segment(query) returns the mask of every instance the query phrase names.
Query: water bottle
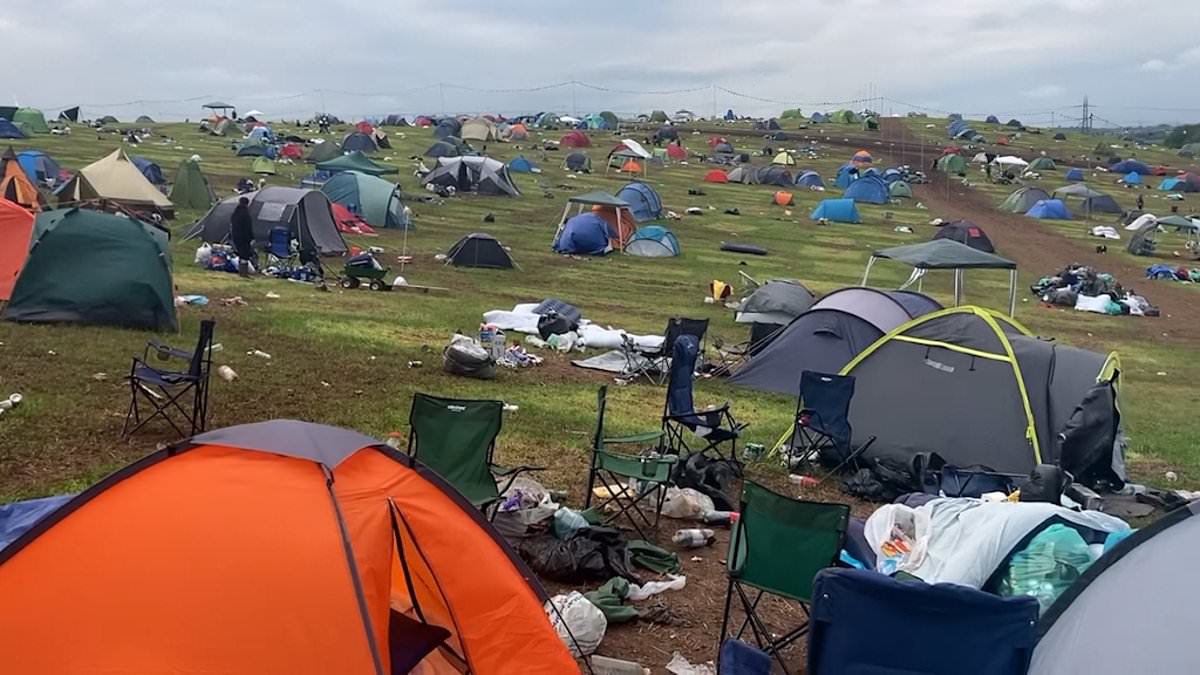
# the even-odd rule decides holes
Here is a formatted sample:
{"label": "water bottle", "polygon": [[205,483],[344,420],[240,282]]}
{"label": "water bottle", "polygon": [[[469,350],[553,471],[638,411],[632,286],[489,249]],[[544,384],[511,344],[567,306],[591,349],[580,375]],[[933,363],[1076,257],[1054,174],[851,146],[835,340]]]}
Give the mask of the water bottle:
{"label": "water bottle", "polygon": [[702,515],[702,522],[707,525],[727,527],[732,524],[734,512],[728,511],[719,511],[713,510]]}
{"label": "water bottle", "polygon": [[715,542],[715,536],[713,530],[709,529],[690,528],[688,529],[680,529],[673,535],[672,540],[674,543],[684,548],[697,548],[709,545]]}
{"label": "water bottle", "polygon": [[270,354],[266,352],[256,349],[255,349],[248,352],[248,355],[250,355],[261,358],[268,359],[268,360],[272,358]]}
{"label": "water bottle", "polygon": [[220,378],[227,382],[231,382],[237,378],[237,374],[229,365],[222,365],[218,367],[217,372]]}

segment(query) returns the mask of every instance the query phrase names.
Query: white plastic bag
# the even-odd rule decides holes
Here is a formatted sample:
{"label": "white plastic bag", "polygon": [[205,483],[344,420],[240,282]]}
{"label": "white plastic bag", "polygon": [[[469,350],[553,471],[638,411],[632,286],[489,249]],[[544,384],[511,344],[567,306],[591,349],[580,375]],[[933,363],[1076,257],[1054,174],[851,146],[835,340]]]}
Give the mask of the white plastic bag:
{"label": "white plastic bag", "polygon": [[669,487],[661,513],[665,517],[688,520],[701,520],[705,514],[715,509],[712,499],[692,488],[683,488]]}
{"label": "white plastic bag", "polygon": [[212,248],[210,244],[206,243],[202,243],[196,250],[194,262],[196,265],[207,266],[212,256]]}
{"label": "white plastic bag", "polygon": [[697,664],[693,664],[676,651],[672,659],[666,666],[666,670],[673,675],[715,675],[716,671],[711,663]]}
{"label": "white plastic bag", "polygon": [[668,575],[669,580],[665,581],[650,581],[640,586],[636,584],[630,584],[628,593],[626,599],[632,602],[640,602],[660,593],[670,590],[683,590],[686,585],[686,576],[678,575]]}
{"label": "white plastic bag", "polygon": [[876,555],[876,570],[884,574],[893,574],[897,571],[910,571],[919,567],[924,561],[932,529],[929,508],[914,509],[900,504],[888,504],[878,508],[867,520],[864,526],[864,537]]}
{"label": "white plastic bag", "polygon": [[561,639],[575,657],[591,655],[595,651],[603,639],[607,626],[607,620],[603,612],[578,592],[573,591],[566,595],[557,595],[549,600],[545,609],[551,622]]}

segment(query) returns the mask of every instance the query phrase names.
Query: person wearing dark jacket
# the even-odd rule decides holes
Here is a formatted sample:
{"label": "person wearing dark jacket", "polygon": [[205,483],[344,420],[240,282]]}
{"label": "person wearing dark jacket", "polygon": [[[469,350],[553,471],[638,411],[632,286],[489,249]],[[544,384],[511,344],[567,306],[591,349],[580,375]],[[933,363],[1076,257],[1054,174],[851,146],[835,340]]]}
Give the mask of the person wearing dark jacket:
{"label": "person wearing dark jacket", "polygon": [[249,209],[249,200],[245,197],[241,197],[231,216],[231,240],[239,260],[239,274],[243,277],[249,277],[249,266],[254,257],[252,219]]}

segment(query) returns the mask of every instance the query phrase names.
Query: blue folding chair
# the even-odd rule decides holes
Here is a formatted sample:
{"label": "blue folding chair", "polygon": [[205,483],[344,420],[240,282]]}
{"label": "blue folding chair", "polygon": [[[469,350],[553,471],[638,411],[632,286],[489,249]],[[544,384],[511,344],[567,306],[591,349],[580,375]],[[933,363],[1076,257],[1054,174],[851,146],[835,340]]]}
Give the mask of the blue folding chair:
{"label": "blue folding chair", "polygon": [[847,673],[901,673],[905,675],[1023,675],[1028,669],[1035,641],[1039,609],[1036,599],[1028,596],[1004,598],[961,585],[900,581],[873,571],[846,569],[824,569],[815,577],[808,644],[807,671],[809,675],[843,675]]}
{"label": "blue folding chair", "polygon": [[[665,442],[669,452],[683,456],[696,453],[707,454],[713,453],[720,459],[738,465],[736,457],[736,444],[741,432],[748,425],[737,422],[732,415],[729,402],[719,407],[696,411],[693,397],[693,379],[699,348],[699,339],[693,335],[679,335],[672,346],[667,395],[662,419]],[[728,453],[721,452],[721,446],[728,446]]]}
{"label": "blue folding chair", "polygon": [[854,394],[855,380],[853,376],[836,375],[804,370],[801,375],[800,390],[794,422],[794,431],[791,456],[801,463],[819,461],[824,464],[837,467],[836,471],[854,462],[874,441],[873,436],[857,448],[853,447],[851,426],[849,422],[849,409]]}
{"label": "blue folding chair", "polygon": [[[133,357],[128,379],[131,389],[131,398],[123,429],[123,438],[128,438],[151,421],[160,418],[165,421],[182,437],[194,435],[206,429],[209,413],[209,385],[213,360],[211,351],[216,323],[210,318],[200,321],[200,331],[195,349],[191,352],[171,347],[153,339],[149,340],[141,357]],[[173,358],[188,362],[188,368],[180,372],[152,365],[151,356],[163,362]],[[175,417],[180,418],[182,424],[176,422]]]}

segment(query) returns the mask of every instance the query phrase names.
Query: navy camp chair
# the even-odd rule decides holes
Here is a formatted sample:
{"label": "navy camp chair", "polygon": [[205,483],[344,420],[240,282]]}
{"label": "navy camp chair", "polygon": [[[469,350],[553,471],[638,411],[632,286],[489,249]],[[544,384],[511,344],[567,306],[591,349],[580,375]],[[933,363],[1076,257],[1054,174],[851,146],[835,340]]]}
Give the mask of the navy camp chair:
{"label": "navy camp chair", "polygon": [[852,430],[849,421],[849,409],[854,394],[855,380],[853,376],[827,374],[805,370],[801,375],[800,390],[794,422],[794,435],[792,441],[792,457],[801,462],[820,461],[825,464],[841,468],[851,463],[868,448],[875,438],[871,438],[856,450],[852,444]]}
{"label": "navy camp chair", "polygon": [[[694,335],[680,335],[674,342],[671,354],[667,394],[662,421],[665,442],[669,452],[683,456],[699,453],[710,454],[736,465],[736,444],[741,432],[747,425],[739,423],[733,418],[728,401],[719,407],[697,411],[694,404],[693,393],[694,372],[699,350],[699,339]],[[725,445],[728,452],[720,452]]]}
{"label": "navy camp chair", "polygon": [[626,376],[632,380],[640,376],[645,377],[653,384],[661,385],[666,382],[674,346],[679,337],[686,335],[695,337],[698,345],[697,351],[703,354],[703,346],[709,323],[709,319],[670,318],[664,333],[664,340],[659,348],[650,350],[638,348],[629,336],[623,336],[623,350],[627,361]]}
{"label": "navy camp chair", "polygon": [[[128,438],[154,419],[164,419],[181,437],[194,435],[205,430],[208,417],[208,401],[210,374],[212,363],[211,349],[215,327],[215,320],[201,320],[199,337],[194,351],[190,352],[170,347],[156,340],[148,341],[142,356],[133,358],[129,378],[131,389],[131,399],[123,429],[123,437]],[[151,364],[151,355],[164,362],[173,358],[189,362],[185,371],[168,370]]]}
{"label": "navy camp chair", "polygon": [[1023,675],[1028,669],[1035,640],[1039,609],[1036,599],[1029,596],[1003,598],[965,586],[897,580],[870,570],[828,569],[816,574],[809,631],[807,673],[811,675],[843,675],[847,673],[900,673],[916,675]]}

